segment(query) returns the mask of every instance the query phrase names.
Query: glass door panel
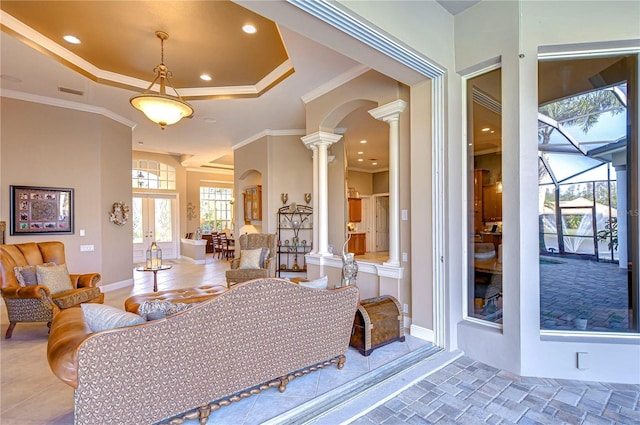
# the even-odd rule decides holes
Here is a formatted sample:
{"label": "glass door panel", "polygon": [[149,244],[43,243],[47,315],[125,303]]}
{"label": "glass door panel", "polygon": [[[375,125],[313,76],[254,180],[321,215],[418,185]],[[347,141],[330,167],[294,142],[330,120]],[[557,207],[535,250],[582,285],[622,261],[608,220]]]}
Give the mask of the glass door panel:
{"label": "glass door panel", "polygon": [[146,250],[154,240],[162,251],[163,259],[177,258],[178,253],[177,241],[179,240],[176,233],[177,229],[177,221],[176,207],[177,201],[175,196],[169,196],[149,194],[135,194],[132,201],[133,233],[133,263],[145,262]]}

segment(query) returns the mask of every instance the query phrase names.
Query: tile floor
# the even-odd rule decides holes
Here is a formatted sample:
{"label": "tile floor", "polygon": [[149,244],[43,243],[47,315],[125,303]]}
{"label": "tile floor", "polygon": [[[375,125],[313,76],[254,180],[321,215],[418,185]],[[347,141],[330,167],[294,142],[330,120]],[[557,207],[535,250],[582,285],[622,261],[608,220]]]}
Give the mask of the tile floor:
{"label": "tile floor", "polygon": [[[361,424],[483,423],[496,424],[570,423],[581,424],[640,424],[640,385],[609,384],[519,377],[474,361],[457,353],[442,353],[417,361],[383,382],[369,382],[368,389],[337,405],[327,405],[324,411],[311,419],[302,420],[299,413],[315,402],[338,392],[341,384],[365,382],[367,378],[429,348],[429,344],[409,336],[404,344],[397,342],[376,350],[367,359],[350,348],[344,370],[340,371],[333,367],[293,380],[282,395],[274,388],[221,409],[210,416],[209,423],[241,425],[258,424],[311,423],[332,425],[352,423]],[[0,339],[0,422],[4,425],[73,425],[73,390],[59,380],[51,373],[46,360],[47,327],[43,324],[18,324],[10,341]],[[209,259],[206,265],[198,266],[182,261],[175,261],[173,270],[158,273],[159,290],[208,284],[224,284],[224,274],[229,262]],[[134,286],[107,292],[105,298],[107,304],[122,307],[125,299],[133,294],[150,292],[153,284],[152,273],[134,272]],[[0,306],[0,332],[6,331],[6,314],[3,302]]]}
{"label": "tile floor", "polygon": [[[574,319],[579,313],[586,313],[589,318],[587,325],[587,331],[611,331],[613,327],[616,332],[631,332],[629,319],[628,274],[627,269],[620,269],[618,264],[579,259],[557,255],[541,257],[540,270],[541,325],[543,329],[556,330],[576,330]],[[620,318],[620,323],[613,323],[610,318],[614,315]]]}
{"label": "tile floor", "polygon": [[390,424],[584,424],[640,424],[640,385],[616,384],[520,377],[475,361],[467,357],[460,357],[452,363],[421,380],[401,393],[352,422],[357,425]]}

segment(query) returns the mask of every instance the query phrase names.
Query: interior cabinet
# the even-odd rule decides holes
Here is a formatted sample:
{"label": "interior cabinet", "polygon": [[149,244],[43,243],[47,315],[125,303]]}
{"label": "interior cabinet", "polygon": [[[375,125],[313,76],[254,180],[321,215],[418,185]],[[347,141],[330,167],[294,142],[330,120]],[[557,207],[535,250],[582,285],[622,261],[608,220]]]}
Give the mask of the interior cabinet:
{"label": "interior cabinet", "polygon": [[261,202],[262,196],[262,189],[261,185],[246,187],[243,194],[244,198],[244,218],[245,222],[258,221],[262,221],[262,206]]}
{"label": "interior cabinet", "polygon": [[482,204],[483,218],[485,222],[489,222],[502,221],[502,193],[498,193],[497,190],[496,184],[483,186],[482,197]]}
{"label": "interior cabinet", "polygon": [[362,198],[348,198],[348,210],[349,222],[357,223],[362,221]]}
{"label": "interior cabinet", "polygon": [[348,252],[354,253],[356,255],[361,255],[365,254],[366,250],[366,233],[351,233],[351,237],[348,243]]}
{"label": "interior cabinet", "polygon": [[278,226],[277,233],[278,237],[277,246],[277,275],[280,276],[284,272],[306,272],[305,255],[311,251],[312,245],[313,228],[312,215],[313,211],[312,207],[293,204],[278,209]]}

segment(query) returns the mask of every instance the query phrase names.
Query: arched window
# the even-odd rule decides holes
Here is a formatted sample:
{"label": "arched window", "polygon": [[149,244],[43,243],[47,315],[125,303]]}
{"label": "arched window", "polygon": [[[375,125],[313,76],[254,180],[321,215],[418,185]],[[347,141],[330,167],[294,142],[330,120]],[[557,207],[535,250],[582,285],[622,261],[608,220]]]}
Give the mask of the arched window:
{"label": "arched window", "polygon": [[148,160],[132,160],[132,188],[159,189],[172,190],[176,190],[176,175],[175,168],[167,164],[156,161]]}

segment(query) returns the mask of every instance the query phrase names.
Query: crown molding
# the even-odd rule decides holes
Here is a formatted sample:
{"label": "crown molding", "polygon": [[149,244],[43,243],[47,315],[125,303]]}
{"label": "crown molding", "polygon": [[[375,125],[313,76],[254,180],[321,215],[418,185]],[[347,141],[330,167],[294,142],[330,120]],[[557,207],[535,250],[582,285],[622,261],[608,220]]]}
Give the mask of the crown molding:
{"label": "crown molding", "polygon": [[129,127],[133,130],[136,126],[135,122],[102,107],[99,107],[82,103],[53,98],[4,89],[0,89],[0,97],[3,97],[51,106],[58,107],[101,115]]}
{"label": "crown molding", "polygon": [[326,94],[372,69],[364,65],[358,65],[326,82],[313,90],[301,96],[302,101],[306,104]]}
{"label": "crown molding", "polygon": [[401,42],[396,40],[385,34],[370,22],[365,21],[362,17],[354,18],[336,3],[325,0],[285,0],[289,3],[344,32],[354,38],[392,58],[419,73],[430,78],[434,78],[443,75],[445,70],[432,63],[424,57]]}
{"label": "crown molding", "polygon": [[232,146],[232,150],[236,150],[247,145],[252,143],[264,137],[271,136],[302,136],[306,134],[306,129],[274,130],[267,129],[250,137]]}
{"label": "crown molding", "polygon": [[[150,80],[147,81],[101,69],[92,64],[3,11],[0,9],[0,24],[4,30],[46,55],[95,82],[135,91],[147,89],[150,82],[153,78],[153,74],[149,74]],[[180,88],[180,96],[187,100],[210,99],[222,97],[258,97],[295,72],[291,60],[287,59],[281,64],[254,85],[189,88]],[[158,93],[159,85],[155,84],[152,89]]]}

